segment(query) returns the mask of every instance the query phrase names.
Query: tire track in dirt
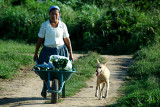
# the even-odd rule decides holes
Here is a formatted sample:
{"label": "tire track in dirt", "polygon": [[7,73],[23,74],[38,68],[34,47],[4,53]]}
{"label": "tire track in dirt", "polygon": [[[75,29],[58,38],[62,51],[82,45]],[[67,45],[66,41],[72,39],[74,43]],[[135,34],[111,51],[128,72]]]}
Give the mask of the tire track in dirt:
{"label": "tire track in dirt", "polygon": [[[75,95],[71,97],[65,98],[61,103],[55,104],[46,104],[45,102],[51,99],[49,98],[51,97],[43,98],[40,95],[42,87],[42,80],[36,75],[35,74],[31,69],[32,66],[24,67],[26,68],[21,67],[21,72],[27,72],[26,76],[18,77],[15,80],[11,81],[4,81],[6,82],[0,81],[1,88],[2,87],[3,88],[0,92],[2,92],[0,98],[0,106],[5,107],[54,107],[87,107],[102,107],[108,105],[114,104],[119,96],[123,94],[119,91],[120,87],[124,82],[124,79],[126,75],[126,71],[128,67],[132,62],[131,58],[133,57],[129,55],[111,56],[113,55],[102,55],[102,57],[104,57],[108,60],[107,65],[111,72],[110,82],[109,97],[106,99],[100,100],[99,101],[97,97],[95,97],[96,77],[94,73],[93,78],[92,78],[85,83],[87,83],[87,87],[83,88],[80,92]],[[75,59],[83,55],[79,54],[74,54]]]}

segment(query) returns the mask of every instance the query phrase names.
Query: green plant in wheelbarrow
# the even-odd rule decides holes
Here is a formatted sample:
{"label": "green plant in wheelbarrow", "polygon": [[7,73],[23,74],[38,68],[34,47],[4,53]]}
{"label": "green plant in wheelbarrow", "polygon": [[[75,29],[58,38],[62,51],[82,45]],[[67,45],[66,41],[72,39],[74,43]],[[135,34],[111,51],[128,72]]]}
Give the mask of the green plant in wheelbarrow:
{"label": "green plant in wheelbarrow", "polygon": [[71,71],[72,69],[72,65],[71,61],[67,58],[63,56],[56,55],[52,55],[51,57],[50,55],[50,59],[49,62],[52,63],[55,68],[55,70],[60,70],[67,71]]}
{"label": "green plant in wheelbarrow", "polygon": [[66,70],[64,69],[67,65],[68,61],[67,59],[62,59],[58,58],[58,60],[55,58],[53,58],[50,60],[51,62],[54,66],[56,70]]}

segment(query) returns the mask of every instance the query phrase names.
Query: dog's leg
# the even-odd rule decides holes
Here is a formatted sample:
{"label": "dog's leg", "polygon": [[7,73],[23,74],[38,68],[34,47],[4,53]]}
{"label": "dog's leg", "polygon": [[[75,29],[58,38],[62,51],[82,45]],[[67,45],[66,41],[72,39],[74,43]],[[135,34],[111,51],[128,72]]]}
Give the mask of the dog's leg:
{"label": "dog's leg", "polygon": [[95,97],[98,97],[98,89],[99,83],[98,85],[98,81],[97,79],[96,88]]}
{"label": "dog's leg", "polygon": [[[105,85],[103,84],[100,84],[99,87],[99,100],[103,99],[102,98],[103,93],[103,89]],[[100,86],[102,85],[102,87]],[[100,89],[100,87],[101,87],[101,88]]]}
{"label": "dog's leg", "polygon": [[101,91],[101,85],[100,83],[98,87],[99,89],[99,100],[103,99],[102,98]]}
{"label": "dog's leg", "polygon": [[102,99],[103,95],[103,90],[105,86],[105,83],[102,83],[102,87],[100,91],[100,99]]}
{"label": "dog's leg", "polygon": [[105,98],[104,93],[104,91],[103,91],[106,84],[107,83],[103,83],[103,85],[102,89],[103,87],[102,92],[102,97]]}
{"label": "dog's leg", "polygon": [[109,79],[106,81],[107,83],[106,87],[107,85],[106,89],[105,96],[104,98],[108,98],[109,85]]}
{"label": "dog's leg", "polygon": [[95,97],[99,96],[98,95],[97,91],[98,93],[98,86],[96,86],[96,90]]}

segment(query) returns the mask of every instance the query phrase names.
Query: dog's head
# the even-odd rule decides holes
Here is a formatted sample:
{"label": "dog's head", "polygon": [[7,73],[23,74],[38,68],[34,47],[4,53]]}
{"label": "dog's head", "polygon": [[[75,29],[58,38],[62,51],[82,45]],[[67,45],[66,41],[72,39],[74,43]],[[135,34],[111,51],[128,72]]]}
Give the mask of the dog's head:
{"label": "dog's head", "polygon": [[97,74],[96,72],[96,76],[99,76],[104,70],[106,66],[107,61],[103,64],[102,62],[101,64],[97,58],[97,63],[96,70]]}

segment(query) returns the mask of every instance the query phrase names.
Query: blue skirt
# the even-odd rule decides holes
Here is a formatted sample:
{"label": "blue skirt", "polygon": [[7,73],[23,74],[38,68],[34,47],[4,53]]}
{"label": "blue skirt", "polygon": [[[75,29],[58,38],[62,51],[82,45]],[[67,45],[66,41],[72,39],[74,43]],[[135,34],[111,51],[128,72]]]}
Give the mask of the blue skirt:
{"label": "blue skirt", "polygon": [[39,57],[38,62],[39,64],[43,64],[44,62],[48,63],[49,61],[50,56],[53,55],[58,55],[68,57],[69,56],[67,47],[65,46],[67,45],[64,45],[56,47],[53,48],[44,46],[41,51]]}

